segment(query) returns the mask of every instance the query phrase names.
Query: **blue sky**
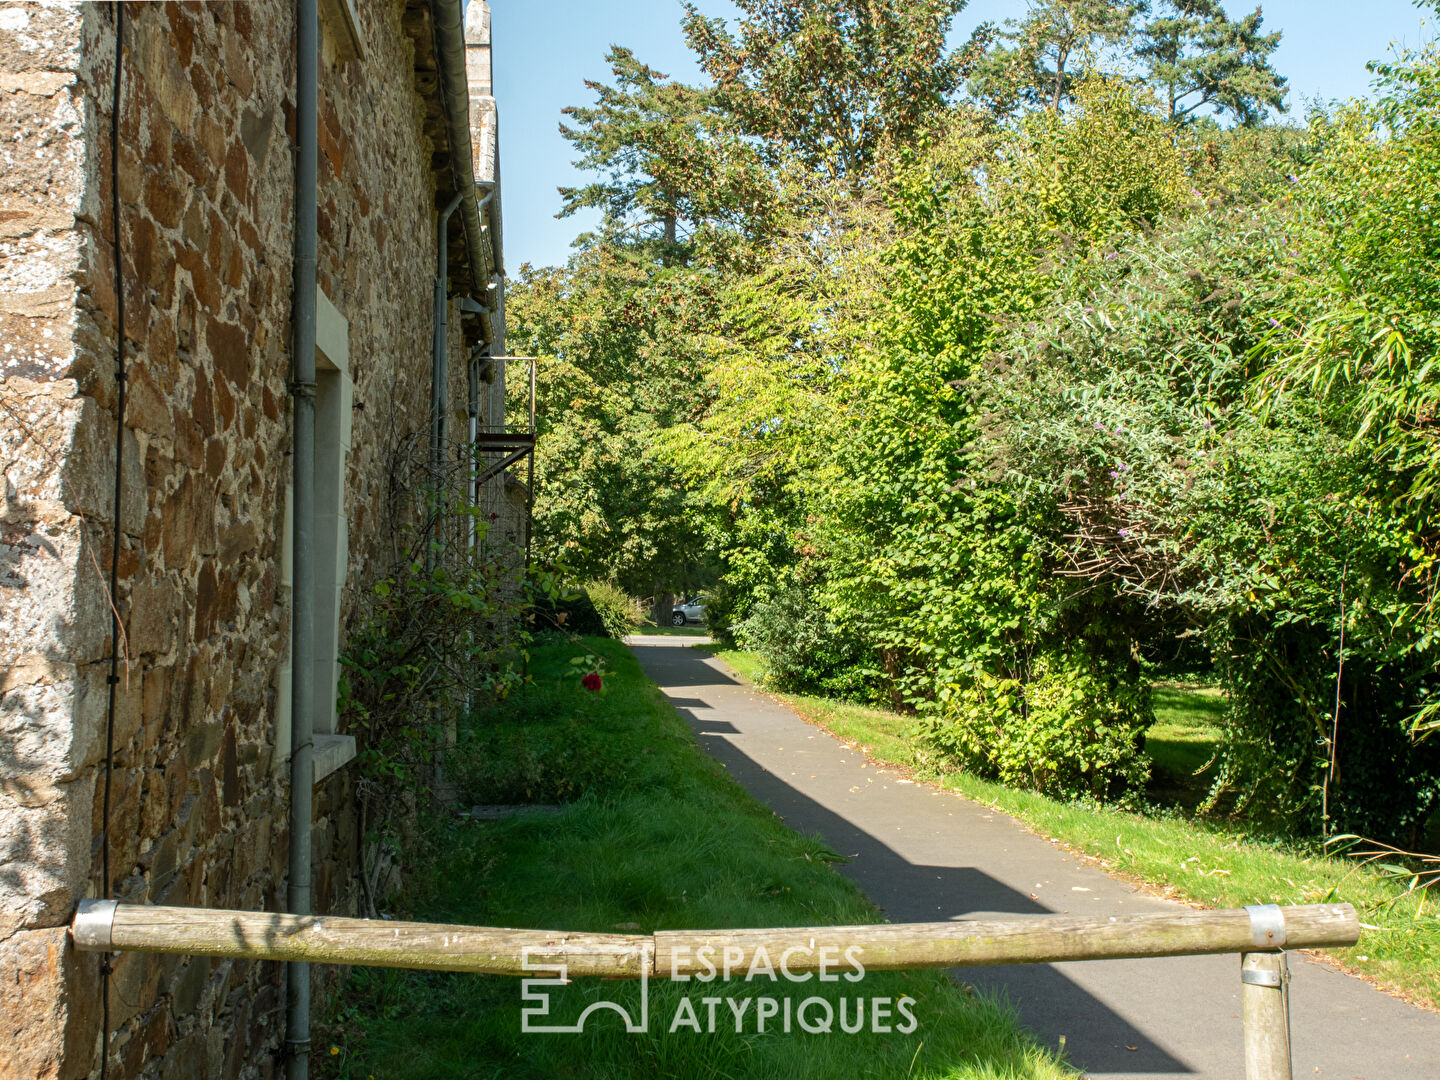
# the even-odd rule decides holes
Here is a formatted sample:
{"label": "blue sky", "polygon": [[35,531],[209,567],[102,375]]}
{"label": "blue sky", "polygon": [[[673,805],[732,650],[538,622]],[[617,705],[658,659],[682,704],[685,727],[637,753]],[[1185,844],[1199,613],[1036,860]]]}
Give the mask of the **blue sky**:
{"label": "blue sky", "polygon": [[[572,150],[557,131],[562,107],[591,102],[584,79],[609,80],[604,55],[613,42],[631,47],[639,58],[673,77],[696,80],[700,77],[680,34],[681,4],[674,0],[491,0],[495,49],[496,91],[501,111],[507,269],[514,274],[524,262],[559,265],[567,258],[573,237],[593,222],[593,218],[554,219],[561,204],[555,188],[578,183],[581,175],[571,166]],[[1292,114],[1308,99],[1336,100],[1366,94],[1369,84],[1366,61],[1387,55],[1393,42],[1417,43],[1432,35],[1421,24],[1426,13],[1407,0],[1268,0],[1263,4],[1267,26],[1284,30],[1284,41],[1274,60],[1278,70],[1290,79]],[[984,20],[1000,21],[1024,13],[1025,0],[973,0],[955,25],[963,35]],[[735,9],[725,0],[700,0],[700,7],[709,14],[731,15]],[[1229,0],[1227,8],[1233,16],[1250,9],[1248,3]]]}

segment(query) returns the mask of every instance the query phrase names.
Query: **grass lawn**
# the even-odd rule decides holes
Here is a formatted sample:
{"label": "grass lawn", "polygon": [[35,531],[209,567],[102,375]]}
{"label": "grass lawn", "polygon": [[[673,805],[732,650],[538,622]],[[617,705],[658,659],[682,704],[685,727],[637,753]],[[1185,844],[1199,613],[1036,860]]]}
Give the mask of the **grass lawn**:
{"label": "grass lawn", "polygon": [[[586,692],[568,661],[580,648],[561,644],[534,650],[531,667],[535,681],[524,698],[476,717],[465,728],[447,766],[469,804],[560,803],[559,814],[523,814],[498,822],[476,822],[458,815],[429,822],[431,849],[396,917],[468,924],[636,933],[661,929],[815,925],[883,922],[874,907],[829,864],[839,858],[819,841],[793,833],[700,751],[687,727],[617,642],[586,639],[607,660],[602,692]],[[1026,1037],[1005,1005],[958,989],[942,972],[871,973],[859,983],[660,983],[650,986],[650,1034],[629,1035],[609,1011],[590,1017],[584,1036],[521,1034],[521,983],[512,978],[355,969],[340,992],[332,1018],[316,1041],[316,1067],[334,1079],[443,1080],[450,1078],[862,1078],[973,1078],[977,1080],[1061,1080],[1076,1075]],[[910,996],[919,1025],[915,1033],[783,1034],[774,1019],[761,1034],[753,1010],[737,1035],[730,1005],[760,997],[845,999]],[[636,984],[581,979],[552,994],[552,1014],[561,1022],[598,999],[636,1005]],[[717,1032],[667,1031],[683,996],[707,1024],[706,995],[720,998]]]}
{"label": "grass lawn", "polygon": [[1224,692],[1215,687],[1190,683],[1167,682],[1155,685],[1153,694],[1157,723],[1146,733],[1146,748],[1153,760],[1149,798],[1162,805],[1177,805],[1192,811],[1204,799],[1215,776],[1215,758],[1219,746],[1225,702]]}
{"label": "grass lawn", "polygon": [[[1336,963],[1429,1008],[1440,1008],[1440,898],[1401,897],[1396,885],[1347,861],[1281,841],[1244,835],[1232,825],[1175,815],[1151,817],[1090,804],[1070,803],[988,782],[948,765],[926,750],[916,718],[833,700],[787,694],[782,697],[805,719],[858,746],[876,760],[907,768],[919,777],[1016,816],[1040,834],[1095,857],[1110,871],[1142,880],[1172,896],[1208,906],[1229,908],[1256,903],[1298,904],[1346,900],[1356,906],[1368,928],[1358,947],[1330,951]],[[1213,696],[1182,687],[1167,695],[1163,686],[1157,709],[1164,722],[1156,752],[1177,765],[1205,764]],[[763,681],[763,665],[754,654],[704,647],[751,681]]]}

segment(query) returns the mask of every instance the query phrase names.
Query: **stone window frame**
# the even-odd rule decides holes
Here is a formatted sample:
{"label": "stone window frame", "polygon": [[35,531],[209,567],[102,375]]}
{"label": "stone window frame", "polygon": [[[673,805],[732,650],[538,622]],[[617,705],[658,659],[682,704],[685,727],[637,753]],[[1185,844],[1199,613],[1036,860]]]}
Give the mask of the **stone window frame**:
{"label": "stone window frame", "polygon": [[[314,754],[315,782],[323,780],[356,756],[355,737],[338,733],[337,696],[340,674],[340,619],[343,593],[348,576],[349,522],[345,507],[347,459],[351,448],[354,391],[349,362],[349,323],[322,290],[317,293],[315,457],[315,620],[316,626],[315,659],[312,674],[315,683]],[[291,747],[291,691],[294,674],[289,643],[277,680],[276,735],[276,772],[289,760]],[[291,552],[293,489],[287,485],[281,547],[281,587],[293,590]]]}

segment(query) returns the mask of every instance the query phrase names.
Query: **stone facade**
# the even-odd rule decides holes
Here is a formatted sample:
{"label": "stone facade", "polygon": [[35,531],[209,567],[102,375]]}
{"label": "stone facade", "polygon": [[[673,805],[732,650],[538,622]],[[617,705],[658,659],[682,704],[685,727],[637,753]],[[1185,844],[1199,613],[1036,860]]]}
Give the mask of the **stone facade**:
{"label": "stone facade", "polygon": [[[287,839],[289,590],[287,548],[295,52],[292,2],[125,4],[118,141],[111,138],[116,30],[112,5],[49,2],[0,5],[0,461],[5,497],[0,510],[0,1079],[93,1076],[102,1045],[99,959],[70,950],[66,929],[78,899],[109,893],[125,901],[264,910],[283,909]],[[493,162],[493,112],[472,121],[480,146],[444,146],[428,5],[418,0],[337,0],[324,7],[320,101],[319,279],[323,307],[346,352],[335,421],[339,469],[337,626],[394,556],[386,493],[390,454],[401,439],[428,428],[436,205],[447,198],[452,152]],[[278,1067],[284,986],[280,965],[122,954],[110,978],[110,1075],[117,1077],[273,1077]],[[316,785],[315,910],[354,914],[359,846],[351,770],[341,766]],[[503,334],[500,312],[463,318],[458,298],[474,290],[463,244],[451,244],[449,431],[465,433],[470,349]],[[117,440],[117,324],[111,168],[117,168],[128,402]],[[116,449],[121,449],[117,612],[123,617],[116,708],[109,712]],[[481,425],[502,423],[503,390],[483,395]],[[110,882],[102,880],[102,818],[108,770]],[[330,763],[344,762],[345,733],[333,731]]]}

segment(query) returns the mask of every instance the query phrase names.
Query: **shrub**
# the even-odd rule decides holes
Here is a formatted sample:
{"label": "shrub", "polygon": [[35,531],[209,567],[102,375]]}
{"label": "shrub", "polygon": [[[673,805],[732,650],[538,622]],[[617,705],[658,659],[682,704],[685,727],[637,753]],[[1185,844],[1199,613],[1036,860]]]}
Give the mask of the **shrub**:
{"label": "shrub", "polygon": [[538,617],[537,626],[547,632],[554,633],[566,638],[574,634],[589,636],[605,636],[606,632],[599,614],[587,593],[583,589],[567,588],[557,597],[542,596],[536,600],[535,613]]}
{"label": "shrub", "polygon": [[749,616],[733,628],[738,645],[759,653],[766,662],[768,680],[777,688],[801,692],[815,692],[855,698],[873,698],[880,677],[864,646],[854,635],[846,634],[800,586],[794,586],[754,605]]}
{"label": "shrub", "polygon": [[557,598],[543,597],[537,602],[536,611],[541,629],[560,634],[619,638],[635,632],[643,623],[645,615],[642,605],[611,583],[592,580],[577,587],[567,587]]}
{"label": "shrub", "polygon": [[459,711],[476,702],[502,700],[523,683],[515,653],[530,640],[521,618],[536,582],[526,579],[516,547],[488,535],[490,527],[479,508],[469,502],[470,468],[463,459],[448,460],[447,471],[437,476],[429,463],[429,430],[402,435],[389,450],[387,477],[394,560],[357,600],[346,623],[338,706],[344,729],[357,737],[357,793],[365,821],[393,838],[399,818],[429,799],[436,753],[449,739]]}
{"label": "shrub", "polygon": [[726,578],[722,578],[709,592],[706,604],[706,626],[712,637],[724,645],[737,645],[736,632],[738,624],[742,622],[750,600]]}
{"label": "shrub", "polygon": [[584,583],[584,592],[599,622],[604,636],[619,639],[635,632],[644,624],[646,614],[640,602],[612,583],[597,580]]}
{"label": "shrub", "polygon": [[[1338,730],[1335,726],[1337,650],[1329,628],[1295,622],[1277,627],[1256,619],[1236,622],[1229,639],[1235,643],[1221,665],[1229,686],[1231,707],[1227,715],[1220,767],[1210,803],[1232,790],[1248,816],[1282,830],[1308,834],[1354,833],[1411,847],[1421,843],[1426,820],[1440,804],[1440,740],[1412,738],[1407,726],[1421,691],[1436,682],[1433,666],[1414,657],[1402,657],[1387,663],[1358,649],[1346,656],[1338,689],[1341,706]],[[1330,776],[1330,741],[1336,734],[1334,775]]]}
{"label": "shrub", "polygon": [[929,718],[930,736],[939,749],[979,776],[1053,795],[1111,797],[1142,789],[1150,766],[1143,749],[1143,733],[1155,721],[1148,687],[1115,664],[1106,665],[1081,648],[1071,652],[1040,657],[1033,662],[1029,682],[983,676],[952,692]]}

